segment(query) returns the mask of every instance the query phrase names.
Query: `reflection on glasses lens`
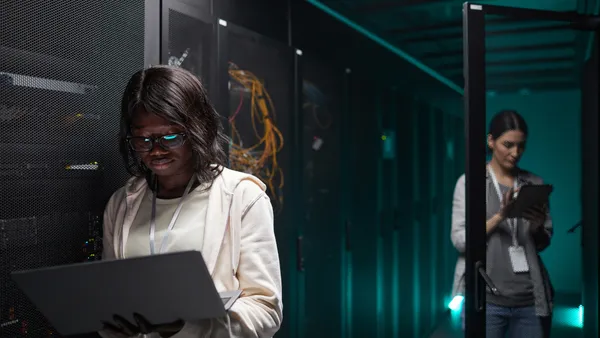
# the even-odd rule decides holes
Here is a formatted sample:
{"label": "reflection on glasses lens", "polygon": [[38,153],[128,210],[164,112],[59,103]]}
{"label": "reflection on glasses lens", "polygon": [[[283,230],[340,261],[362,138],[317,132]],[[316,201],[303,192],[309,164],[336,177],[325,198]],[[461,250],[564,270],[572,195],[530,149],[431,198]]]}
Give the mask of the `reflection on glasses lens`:
{"label": "reflection on glasses lens", "polygon": [[153,149],[154,142],[158,142],[159,145],[164,149],[171,149],[176,148],[182,145],[184,140],[184,135],[180,134],[171,134],[169,135],[165,135],[161,137],[156,139],[140,137],[132,137],[128,139],[129,144],[134,151],[149,151]]}
{"label": "reflection on glasses lens", "polygon": [[166,135],[162,137],[159,141],[162,146],[166,148],[170,148],[177,147],[181,145],[183,141],[183,136],[179,134],[176,134],[172,135]]}

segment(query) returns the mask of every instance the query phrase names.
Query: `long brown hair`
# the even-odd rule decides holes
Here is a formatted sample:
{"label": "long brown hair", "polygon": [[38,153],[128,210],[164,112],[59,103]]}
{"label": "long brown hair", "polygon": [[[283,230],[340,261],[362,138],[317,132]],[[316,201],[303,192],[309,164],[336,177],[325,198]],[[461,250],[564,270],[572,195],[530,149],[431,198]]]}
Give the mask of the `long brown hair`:
{"label": "long brown hair", "polygon": [[136,72],[130,79],[123,94],[121,106],[120,133],[120,139],[119,144],[122,157],[128,172],[132,175],[146,178],[149,184],[152,175],[150,170],[144,165],[135,151],[128,146],[127,138],[130,134],[133,115],[141,108],[157,115],[180,127],[184,128],[188,142],[191,143],[195,170],[201,182],[212,182],[221,172],[221,167],[227,164],[227,158],[223,147],[226,141],[220,117],[211,104],[209,100],[207,92],[201,82],[195,75],[184,69],[170,66],[155,66]]}

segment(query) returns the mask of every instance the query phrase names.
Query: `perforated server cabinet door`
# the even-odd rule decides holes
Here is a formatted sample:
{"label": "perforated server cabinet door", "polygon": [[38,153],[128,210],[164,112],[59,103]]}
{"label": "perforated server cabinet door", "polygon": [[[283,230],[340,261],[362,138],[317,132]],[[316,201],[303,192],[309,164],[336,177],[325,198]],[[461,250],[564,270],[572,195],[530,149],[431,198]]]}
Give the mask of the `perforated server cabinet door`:
{"label": "perforated server cabinet door", "polygon": [[176,66],[183,68],[198,76],[208,92],[212,103],[215,108],[223,116],[222,123],[227,128],[227,112],[228,107],[226,61],[218,55],[219,46],[222,42],[222,36],[218,32],[217,20],[211,16],[211,6],[208,0],[171,0],[162,2],[161,21],[161,64]]}
{"label": "perforated server cabinet door", "polygon": [[103,209],[111,194],[126,181],[127,176],[118,151],[118,138],[121,95],[129,77],[144,66],[144,1],[30,1],[4,0],[0,3],[0,338],[58,336],[9,277],[11,271],[74,263],[98,259],[101,251],[101,226]]}
{"label": "perforated server cabinet door", "polygon": [[[200,11],[203,13],[206,13],[206,15],[211,15],[212,11],[213,4],[213,0],[176,0],[176,1],[195,7]],[[224,0],[219,0],[219,2],[223,1]],[[172,0],[168,0],[169,3]]]}
{"label": "perforated server cabinet door", "polygon": [[344,140],[344,146],[350,147],[351,165],[345,169],[351,172],[351,224],[349,234],[351,246],[351,287],[351,317],[349,318],[350,336],[354,338],[370,337],[374,336],[379,324],[378,313],[378,305],[382,303],[378,298],[378,263],[377,246],[380,235],[380,216],[377,209],[378,205],[377,187],[378,181],[378,172],[376,163],[381,155],[380,149],[381,135],[378,125],[377,90],[371,83],[369,75],[363,73],[353,72],[351,76],[350,87],[350,109],[348,118],[351,122],[351,133],[348,133],[349,139]]}
{"label": "perforated server cabinet door", "polygon": [[305,276],[304,295],[305,309],[304,322],[298,329],[304,331],[302,337],[341,337],[341,315],[343,310],[340,296],[343,282],[341,278],[341,257],[343,248],[342,237],[345,231],[343,221],[340,217],[340,154],[341,150],[340,121],[341,116],[344,70],[337,67],[332,67],[319,61],[313,56],[302,56],[301,68],[302,72],[302,110],[303,134],[301,139],[303,155],[304,230],[303,234],[304,238]]}
{"label": "perforated server cabinet door", "polygon": [[431,126],[432,120],[432,109],[425,101],[419,100],[417,105],[416,128],[416,145],[418,149],[415,160],[417,168],[414,178],[416,182],[416,196],[417,205],[415,238],[419,243],[413,257],[417,266],[415,294],[418,300],[413,304],[416,317],[414,328],[417,336],[425,336],[432,324],[431,307],[431,300],[432,281],[431,274],[432,270],[433,244],[431,239],[432,223],[432,193],[431,189],[432,165],[431,151],[433,143]]}
{"label": "perforated server cabinet door", "polygon": [[418,289],[418,276],[415,272],[418,265],[415,261],[415,253],[418,246],[416,239],[416,230],[417,204],[415,198],[415,193],[418,183],[416,179],[419,168],[414,160],[418,151],[416,120],[418,115],[417,102],[412,95],[396,96],[396,104],[393,112],[396,116],[395,127],[397,131],[396,144],[398,161],[396,169],[397,178],[395,188],[398,193],[398,211],[397,218],[398,234],[397,245],[394,246],[398,275],[397,293],[394,300],[399,304],[397,317],[398,321],[397,325],[402,337],[414,337],[416,316],[413,310],[415,299],[418,295],[413,291]]}
{"label": "perforated server cabinet door", "polygon": [[381,154],[377,163],[378,172],[377,177],[377,208],[379,216],[379,237],[377,243],[377,283],[379,320],[377,333],[379,337],[399,337],[399,307],[398,303],[399,270],[400,266],[398,254],[400,236],[394,221],[396,212],[398,208],[398,191],[396,186],[398,178],[398,168],[395,139],[399,136],[396,129],[396,101],[397,91],[392,88],[382,88],[378,95],[377,108],[379,112],[377,118],[380,134],[379,147]]}
{"label": "perforated server cabinet door", "polygon": [[[284,291],[283,300],[288,304],[286,308],[287,318],[294,318],[289,311],[294,311],[289,292],[296,292],[291,283],[291,274],[296,272],[296,264],[292,255],[296,245],[294,233],[296,221],[291,216],[291,209],[296,206],[291,203],[294,192],[290,190],[293,175],[290,163],[294,148],[294,140],[291,135],[293,130],[294,74],[294,51],[290,47],[228,22],[226,27],[220,27],[226,34],[226,41],[218,53],[229,62],[229,114],[228,118],[230,143],[229,151],[230,167],[235,170],[252,173],[268,185],[267,192],[271,199],[275,214],[275,228],[282,268]],[[284,336],[285,326],[278,334]],[[291,319],[287,324],[285,320],[283,326],[290,325]]]}
{"label": "perforated server cabinet door", "polygon": [[161,63],[183,68],[197,75],[201,80],[205,87],[210,88],[212,75],[211,68],[211,62],[214,62],[213,51],[214,53],[214,24],[209,11],[203,10],[202,6],[198,7],[187,4],[181,1],[162,1],[162,38]]}

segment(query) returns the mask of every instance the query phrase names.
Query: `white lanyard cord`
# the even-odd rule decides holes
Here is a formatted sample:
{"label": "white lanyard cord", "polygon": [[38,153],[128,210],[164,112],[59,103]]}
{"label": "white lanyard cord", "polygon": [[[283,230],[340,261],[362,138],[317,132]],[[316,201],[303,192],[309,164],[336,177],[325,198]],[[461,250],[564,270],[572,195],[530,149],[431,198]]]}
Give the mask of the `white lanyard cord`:
{"label": "white lanyard cord", "polygon": [[[195,181],[195,175],[193,175],[188,184],[181,198],[162,240],[158,253],[162,253],[162,249],[164,245],[168,238],[170,232],[173,228],[179,215],[185,199],[188,196],[192,186]],[[155,184],[155,188],[153,191],[152,209],[150,229],[149,237],[150,245],[150,251],[151,255],[155,255],[155,240],[156,218],[156,204],[157,194],[156,192],[158,184]]]}
{"label": "white lanyard cord", "polygon": [[[488,171],[490,175],[493,184],[498,196],[501,206],[504,200],[504,196],[503,196],[497,179],[494,173],[492,168],[488,164]],[[513,218],[507,218],[506,220],[511,230],[513,246],[518,246],[517,229],[517,219]],[[516,191],[518,188],[518,177],[515,177],[513,184],[513,193],[515,194],[513,198],[516,196]]]}

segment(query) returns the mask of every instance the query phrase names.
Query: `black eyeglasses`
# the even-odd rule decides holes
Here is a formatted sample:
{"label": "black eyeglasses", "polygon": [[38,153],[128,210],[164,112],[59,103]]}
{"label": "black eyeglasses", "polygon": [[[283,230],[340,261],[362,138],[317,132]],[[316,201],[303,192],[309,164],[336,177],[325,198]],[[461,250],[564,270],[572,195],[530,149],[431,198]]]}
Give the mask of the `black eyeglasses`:
{"label": "black eyeglasses", "polygon": [[169,134],[154,138],[144,137],[127,137],[127,141],[129,145],[134,151],[139,152],[147,152],[152,150],[155,143],[158,143],[163,149],[168,150],[176,148],[182,146],[184,143],[186,134],[182,133],[178,133],[174,134]]}

